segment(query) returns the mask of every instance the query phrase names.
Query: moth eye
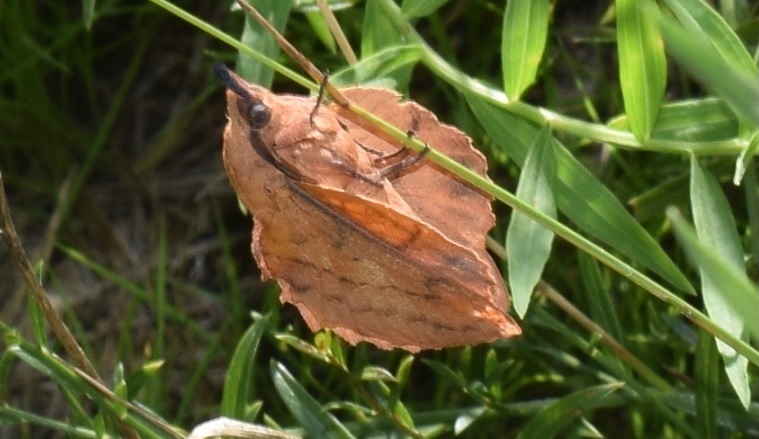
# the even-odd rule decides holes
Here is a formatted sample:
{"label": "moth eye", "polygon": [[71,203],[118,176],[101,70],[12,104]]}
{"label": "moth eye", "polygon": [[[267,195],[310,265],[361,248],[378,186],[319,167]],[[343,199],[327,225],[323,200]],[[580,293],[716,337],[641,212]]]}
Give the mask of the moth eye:
{"label": "moth eye", "polygon": [[248,122],[253,129],[259,129],[263,128],[267,125],[271,118],[271,113],[269,107],[260,102],[254,102],[250,107],[248,114]]}

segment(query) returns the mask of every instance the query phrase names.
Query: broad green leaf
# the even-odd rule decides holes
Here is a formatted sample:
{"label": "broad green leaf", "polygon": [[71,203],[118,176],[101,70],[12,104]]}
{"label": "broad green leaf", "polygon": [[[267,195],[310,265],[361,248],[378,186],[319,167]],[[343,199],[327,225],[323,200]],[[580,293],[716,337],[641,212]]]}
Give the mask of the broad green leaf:
{"label": "broad green leaf", "polygon": [[756,314],[759,309],[759,288],[747,277],[746,273],[715,253],[712,247],[700,241],[692,228],[686,222],[676,208],[672,207],[667,210],[667,216],[672,222],[675,235],[689,257],[699,269],[709,276],[721,289],[725,301],[732,311],[739,315],[750,337],[754,339],[759,339],[759,319]]}
{"label": "broad green leaf", "polygon": [[236,348],[230,363],[225,379],[221,408],[221,415],[242,420],[246,419],[246,406],[250,403],[249,395],[256,365],[256,353],[262,337],[266,329],[267,322],[266,318],[260,318],[246,330]]}
{"label": "broad green leaf", "polygon": [[286,406],[304,429],[310,438],[338,439],[342,438],[349,439],[355,437],[334,416],[321,407],[318,401],[309,394],[281,363],[273,362],[270,367],[275,387]]}
{"label": "broad green leaf", "polygon": [[[512,216],[506,238],[506,248],[508,257],[508,273],[515,310],[520,317],[524,318],[535,286],[538,282],[550,254],[554,233],[519,212],[515,211]],[[544,126],[536,138],[525,160],[516,193],[517,197],[530,204],[553,219],[557,216],[553,190],[556,171],[556,159],[553,145],[554,141],[549,126]]]}
{"label": "broad green leaf", "polygon": [[[271,35],[254,20],[246,15],[244,27],[240,40],[243,44],[256,50],[272,59],[276,59],[279,52],[279,47]],[[255,83],[264,87],[269,87],[273,81],[274,71],[243,53],[238,53],[236,71],[247,80]],[[281,32],[287,22],[292,4],[292,0],[258,0],[249,2],[271,23]]]}
{"label": "broad green leaf", "polygon": [[[333,84],[344,86],[359,84],[366,85],[370,81],[385,78],[392,77],[399,71],[412,68],[417,63],[422,55],[422,49],[418,46],[395,46],[382,50],[362,59],[354,65],[334,73],[330,76],[330,80]],[[392,88],[396,88],[394,83]]]}
{"label": "broad green leaf", "polygon": [[361,49],[361,58],[369,56],[383,49],[402,43],[399,33],[395,29],[392,23],[381,8],[374,2],[370,1],[365,4],[365,13],[362,32]]}
{"label": "broad green leaf", "polygon": [[696,350],[694,373],[695,377],[695,389],[694,389],[697,414],[696,418],[698,427],[703,439],[717,439],[717,404],[719,377],[719,358],[715,342],[712,335],[700,330],[698,343]]}
{"label": "broad green leaf", "polygon": [[549,0],[509,0],[506,5],[502,30],[501,53],[504,90],[510,99],[518,99],[521,95],[535,80],[545,47],[548,32],[549,10]]}
{"label": "broad green leaf", "polygon": [[624,386],[624,383],[612,383],[588,388],[575,392],[552,403],[529,420],[522,428],[516,438],[521,439],[549,439],[556,436],[572,422],[577,420],[588,411],[603,405],[606,398],[614,392]]}
{"label": "broad green leaf", "polygon": [[[687,170],[674,173],[669,178],[665,179],[655,186],[651,187],[640,194],[628,200],[628,204],[634,209],[634,214],[640,223],[647,223],[650,219],[660,217],[664,214],[666,208],[672,205],[685,205],[690,203],[689,188],[690,173]],[[730,172],[732,168],[732,164],[726,160],[716,160],[709,163],[708,167],[709,171],[715,175],[724,175]]]}
{"label": "broad green leaf", "polygon": [[[647,232],[640,226],[614,195],[561,145],[555,144],[557,160],[557,177],[555,195],[558,208],[587,233],[602,241],[631,259],[647,267],[684,291],[692,293],[692,288],[685,276]],[[474,113],[489,135],[517,164],[523,165],[530,144],[538,133],[538,129],[528,122],[512,115],[505,111],[467,95],[467,100]]]}
{"label": "broad green leaf", "polygon": [[401,14],[408,19],[427,16],[433,13],[449,0],[404,0],[401,6]]}
{"label": "broad green leaf", "polygon": [[[736,269],[745,272],[745,265],[743,261],[743,252],[730,206],[715,178],[701,167],[694,156],[691,162],[691,198],[693,218],[698,238],[701,243],[710,248],[715,255]],[[744,323],[740,314],[731,308],[728,302],[729,299],[724,291],[725,285],[720,284],[704,267],[700,266],[702,296],[707,312],[711,319],[740,339],[744,331]],[[741,402],[747,407],[750,401],[750,392],[747,373],[748,361],[723,342],[717,341],[717,347],[725,362],[725,370]],[[754,310],[759,314],[759,309]]]}
{"label": "broad green leaf", "polygon": [[[738,120],[733,112],[723,99],[711,97],[675,102],[662,106],[655,126],[650,137],[662,140],[690,141],[702,142],[735,138],[738,134],[739,125]],[[620,129],[630,129],[626,114],[608,121],[608,126]]]}
{"label": "broad green leaf", "polygon": [[749,126],[755,128],[759,127],[759,81],[756,74],[748,73],[743,63],[738,64],[725,58],[712,44],[708,44],[703,37],[694,37],[692,29],[687,29],[665,14],[660,14],[658,19],[667,48],[668,53],[687,71],[714,93],[724,99],[742,119]]}
{"label": "broad green leaf", "polygon": [[647,8],[640,8],[638,0],[616,0],[617,20],[617,43],[619,60],[620,80],[625,109],[630,121],[631,130],[637,139],[642,142],[648,140],[656,121],[662,101],[666,82],[666,61],[658,23]]}
{"label": "broad green leaf", "polygon": [[728,63],[748,75],[757,76],[759,71],[746,47],[723,17],[708,4],[701,0],[666,0],[664,2],[692,37],[702,39],[704,44],[713,46]]}
{"label": "broad green leaf", "polygon": [[[361,58],[363,59],[383,50],[399,45],[403,43],[391,20],[387,16],[382,8],[374,1],[366,2],[361,43]],[[401,69],[394,69],[392,77],[396,83],[395,88],[400,91],[405,91],[410,80],[413,64]]]}

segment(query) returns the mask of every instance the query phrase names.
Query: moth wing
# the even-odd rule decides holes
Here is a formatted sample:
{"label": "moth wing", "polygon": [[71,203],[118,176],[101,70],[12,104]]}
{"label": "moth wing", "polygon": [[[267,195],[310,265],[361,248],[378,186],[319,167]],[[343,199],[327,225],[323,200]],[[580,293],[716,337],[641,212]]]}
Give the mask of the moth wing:
{"label": "moth wing", "polygon": [[[432,238],[433,230],[420,230],[419,225],[402,218],[386,206],[329,189],[314,187],[316,193],[332,200],[327,205],[291,182],[275,190],[280,215],[265,220],[257,217],[254,233],[254,251],[270,277],[277,278],[282,288],[281,301],[295,304],[311,329],[330,328],[351,344],[364,340],[386,349],[398,347],[414,352],[425,349],[484,343],[521,333],[518,326],[493,300],[493,286],[482,280],[480,273],[464,274],[465,270],[450,264],[443,270],[439,266],[444,260],[439,258],[430,264],[417,259],[422,253],[426,256],[438,250],[447,253],[462,248],[442,237]],[[353,221],[354,216],[361,217],[368,212],[377,225],[368,228]],[[397,241],[391,244],[375,235],[380,228],[393,228],[389,239]],[[463,256],[459,259],[472,258],[466,262],[457,262],[467,267],[480,264],[474,254]],[[414,244],[415,237],[424,237],[419,246]],[[461,278],[454,276],[452,272],[463,274]]]}
{"label": "moth wing", "polygon": [[[419,217],[448,237],[466,247],[484,250],[486,234],[495,224],[489,197],[428,160],[422,160],[416,167],[392,181],[392,185]],[[434,114],[425,108],[411,101],[400,102],[400,94],[388,89],[356,87],[341,90],[343,94],[357,104],[409,133],[481,175],[486,176],[487,166],[486,159],[472,144],[471,139],[455,127],[441,123]],[[347,122],[352,136],[361,143],[374,149],[388,153],[396,151],[400,145],[382,140],[383,135],[367,122],[348,116],[355,123]],[[337,112],[346,118],[346,109],[336,108]]]}

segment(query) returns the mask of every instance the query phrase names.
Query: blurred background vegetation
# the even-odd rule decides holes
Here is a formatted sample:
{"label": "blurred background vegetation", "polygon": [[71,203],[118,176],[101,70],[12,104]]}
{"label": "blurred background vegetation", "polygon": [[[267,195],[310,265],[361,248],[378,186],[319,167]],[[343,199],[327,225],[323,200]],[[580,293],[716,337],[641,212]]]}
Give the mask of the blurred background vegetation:
{"label": "blurred background vegetation", "polygon": [[[328,333],[310,334],[294,307],[280,305],[274,282],[263,283],[249,252],[251,222],[239,209],[221,162],[221,133],[225,123],[223,89],[213,76],[213,64],[221,60],[233,65],[239,52],[154,3],[113,0],[73,2],[5,0],[0,5],[0,168],[15,226],[40,282],[114,396],[109,397],[74,371],[75,364],[46,328],[6,247],[0,247],[0,326],[4,335],[0,365],[0,437],[95,437],[102,434],[177,437],[202,421],[224,415],[311,437],[497,437],[732,438],[759,437],[756,361],[744,360],[756,353],[756,338],[745,347],[742,385],[728,379],[711,330],[702,331],[672,306],[557,237],[541,277],[555,290],[533,296],[522,324],[524,336],[490,345],[410,354],[361,344],[353,349]],[[620,39],[614,18],[630,2],[578,1],[536,2],[532,17],[548,35],[529,84],[510,82],[508,73],[517,71],[507,45],[506,2],[477,0],[405,1],[403,17],[444,61],[495,90],[516,90],[525,106],[489,107],[466,86],[452,81],[414,49],[391,51],[405,41],[384,14],[387,0],[329,1],[360,60],[379,55],[381,67],[397,61],[401,67],[361,71],[361,81],[394,87],[469,134],[488,157],[492,181],[514,192],[525,160],[503,143],[523,141],[541,126],[534,117],[543,108],[562,118],[552,126],[554,138],[627,208],[629,219],[651,235],[651,243],[674,263],[676,275],[652,261],[633,260],[634,269],[670,286],[667,291],[704,312],[701,276],[674,235],[666,207],[677,206],[690,222],[696,175],[706,172],[707,201],[727,208],[741,249],[742,275],[757,285],[757,236],[756,120],[751,119],[754,88],[741,82],[741,68],[710,71],[711,56],[667,34],[666,83],[658,102],[681,106],[662,113],[670,124],[647,127],[615,117],[627,113],[632,120],[635,89],[620,79]],[[253,3],[285,28],[285,36],[320,68],[339,74],[347,66],[310,1],[261,0]],[[707,38],[725,30],[756,69],[759,7],[756,2],[722,1],[711,7],[697,1],[668,1],[662,11],[689,10]],[[244,29],[245,17],[228,2],[178,2],[172,3],[298,72],[298,66]],[[248,63],[238,69],[276,91],[303,94],[309,92],[286,78]],[[623,357],[577,320],[587,313],[633,356]],[[502,244],[513,209],[495,202],[498,223],[491,236]],[[591,233],[560,206],[558,220],[584,236]],[[629,134],[618,144],[610,140],[612,126]],[[740,185],[731,184],[741,163],[747,164]],[[606,242],[612,252],[629,261],[624,250]],[[561,305],[555,295],[569,299],[578,310]],[[696,47],[701,34],[686,26]],[[582,192],[568,202],[584,206]],[[525,35],[541,31],[524,25]]]}

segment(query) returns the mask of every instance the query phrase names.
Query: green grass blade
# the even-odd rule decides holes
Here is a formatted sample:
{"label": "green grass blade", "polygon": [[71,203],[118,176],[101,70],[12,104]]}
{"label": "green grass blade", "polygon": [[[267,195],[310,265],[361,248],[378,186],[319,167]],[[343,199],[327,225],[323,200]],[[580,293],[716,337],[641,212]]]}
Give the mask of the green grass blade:
{"label": "green grass blade", "polygon": [[270,58],[259,52],[247,46],[237,39],[223,32],[219,29],[178,7],[167,0],[149,0],[153,3],[204,32],[231,46],[246,55],[251,57],[275,71],[308,89],[314,91],[318,90],[318,86],[301,75],[277,63]]}
{"label": "green grass blade", "polygon": [[[276,59],[280,49],[273,37],[252,18],[246,15],[244,28],[241,37],[241,44],[254,49],[270,59]],[[241,52],[238,54],[236,68],[237,72],[248,80],[268,88],[273,81],[274,71],[270,68],[245,54]],[[251,2],[263,16],[281,32],[285,28],[292,5],[291,0],[259,0]]]}
{"label": "green grass blade", "polygon": [[259,344],[266,330],[267,322],[266,318],[259,318],[244,334],[237,345],[226,374],[221,405],[221,415],[242,420],[247,420],[247,407],[249,403],[249,393],[253,380],[256,363],[256,356]]}
{"label": "green grass blade", "polygon": [[[691,199],[694,223],[699,241],[711,249],[714,255],[739,271],[745,272],[745,265],[743,261],[743,251],[729,203],[722,192],[716,179],[699,165],[696,159],[692,157],[691,168]],[[717,279],[713,278],[708,270],[701,266],[700,271],[702,283],[701,291],[706,309],[711,319],[737,337],[743,336],[744,323],[739,313],[732,309],[723,290],[725,286],[719,283]],[[717,347],[725,361],[725,370],[743,405],[747,407],[750,400],[750,392],[747,371],[748,362],[746,358],[739,355],[731,348],[718,340]]]}
{"label": "green grass blade", "polygon": [[575,392],[552,403],[528,421],[516,437],[520,439],[549,439],[555,437],[573,421],[578,420],[583,413],[603,404],[605,399],[625,384],[621,383],[612,383],[588,388]]}
{"label": "green grass blade", "polygon": [[96,0],[82,0],[82,16],[85,27],[89,30],[91,29],[93,23],[95,18],[95,14]]}
{"label": "green grass blade", "polygon": [[609,282],[604,281],[600,268],[597,262],[586,254],[578,251],[578,257],[580,272],[580,277],[582,281],[582,288],[586,295],[590,310],[590,315],[594,322],[600,326],[610,334],[615,340],[625,340],[614,305],[610,296]]}
{"label": "green grass blade", "polygon": [[502,29],[501,54],[504,90],[510,99],[518,99],[527,88],[535,81],[540,63],[544,52],[547,38],[549,15],[549,0],[509,0],[506,5]]}
{"label": "green grass blade", "polygon": [[353,435],[333,416],[324,409],[300,384],[281,363],[273,362],[270,367],[275,387],[286,406],[311,438],[320,439],[354,439]]}
{"label": "green grass blade", "polygon": [[738,35],[733,30],[723,17],[707,3],[701,0],[665,0],[664,2],[683,26],[690,34],[692,38],[703,39],[703,44],[712,45],[729,64],[749,75],[757,76],[759,71],[750,54]]}
{"label": "green grass blade", "polygon": [[759,81],[756,74],[747,73],[743,63],[737,64],[727,59],[711,44],[705,44],[704,38],[694,38],[692,30],[685,28],[670,17],[661,14],[658,19],[667,48],[668,53],[686,70],[714,93],[723,98],[743,120],[747,125],[755,129],[759,126]]}
{"label": "green grass blade", "polygon": [[[676,208],[668,208],[667,215],[672,222],[676,236],[690,258],[698,268],[708,275],[720,287],[724,298],[729,307],[740,316],[751,338],[759,341],[759,320],[756,315],[759,308],[759,295],[757,286],[750,281],[745,272],[714,253],[713,248],[698,239],[692,227],[688,225]],[[714,331],[730,333],[723,328],[717,327],[711,329]],[[751,355],[757,355],[754,349]]]}
{"label": "green grass blade", "polygon": [[[748,226],[750,230],[755,231],[759,230],[759,180],[757,172],[758,168],[755,157],[754,162],[754,166],[747,167],[746,175],[744,181],[744,191],[748,217]],[[755,261],[759,261],[759,238],[754,235],[754,239],[750,240],[747,246],[747,256]]]}
{"label": "green grass blade", "polygon": [[385,48],[394,46],[402,43],[400,36],[395,32],[392,24],[382,9],[377,6],[376,2],[367,2],[365,12],[362,32],[361,49],[361,57],[362,59],[379,51]]}
{"label": "green grass blade", "polygon": [[617,40],[621,87],[625,110],[629,118],[632,132],[639,141],[644,142],[649,138],[658,116],[663,97],[666,80],[666,64],[663,45],[657,23],[648,9],[641,8],[637,0],[617,0]]}
{"label": "green grass blade", "polygon": [[313,31],[330,53],[334,54],[337,50],[337,45],[334,37],[330,31],[327,23],[323,15],[318,11],[311,12],[308,12],[304,14],[309,22]]}
{"label": "green grass blade", "polygon": [[[683,142],[706,142],[732,139],[739,135],[739,121],[733,112],[723,99],[711,97],[669,103],[662,107],[651,137],[661,140],[669,140]],[[607,126],[625,130],[629,129],[628,117],[624,115],[610,120]]]}
{"label": "green grass blade", "polygon": [[733,185],[739,186],[746,172],[750,172],[753,168],[751,168],[751,162],[756,160],[757,153],[759,152],[759,130],[752,135],[752,136],[750,141],[744,150],[742,150],[737,159],[733,178]]}
{"label": "green grass blade", "polygon": [[[401,37],[395,30],[392,23],[381,7],[375,1],[366,3],[365,12],[361,37],[361,60],[389,48],[395,47],[403,44]],[[390,78],[396,83],[392,86],[397,90],[402,91],[407,90],[407,86],[411,78],[412,64],[402,69],[395,70]]]}
{"label": "green grass blade", "polygon": [[[555,191],[558,208],[587,233],[602,241],[631,259],[647,267],[667,280],[681,290],[693,291],[685,276],[647,232],[641,227],[613,194],[562,146],[557,146],[557,179]],[[492,139],[512,158],[519,164],[523,164],[530,144],[538,133],[538,129],[524,120],[514,116],[504,110],[490,105],[477,98],[467,95],[467,100],[474,113]]]}
{"label": "green grass blade", "polygon": [[697,425],[701,434],[704,439],[717,439],[717,404],[719,377],[719,357],[713,337],[708,333],[700,332],[698,344],[696,348],[695,369],[695,396],[697,415]]}
{"label": "green grass blade", "polygon": [[346,86],[359,84],[370,85],[377,82],[377,78],[383,78],[392,77],[397,74],[414,67],[419,61],[421,57],[421,48],[418,46],[406,46],[400,45],[381,50],[369,56],[362,58],[359,62],[354,65],[338,71],[330,75],[330,81],[339,86]]}
{"label": "green grass blade", "polygon": [[401,14],[408,19],[421,17],[425,17],[433,13],[444,4],[448,1],[446,0],[404,0],[401,6]]}
{"label": "green grass blade", "polygon": [[[515,210],[510,223],[506,238],[506,244],[509,279],[515,310],[522,319],[525,315],[535,286],[540,279],[542,272],[549,257],[554,233]],[[516,194],[521,199],[552,218],[556,218],[556,208],[553,189],[556,171],[556,159],[553,145],[554,141],[549,127],[545,126],[540,132],[530,150],[524,164]]]}

